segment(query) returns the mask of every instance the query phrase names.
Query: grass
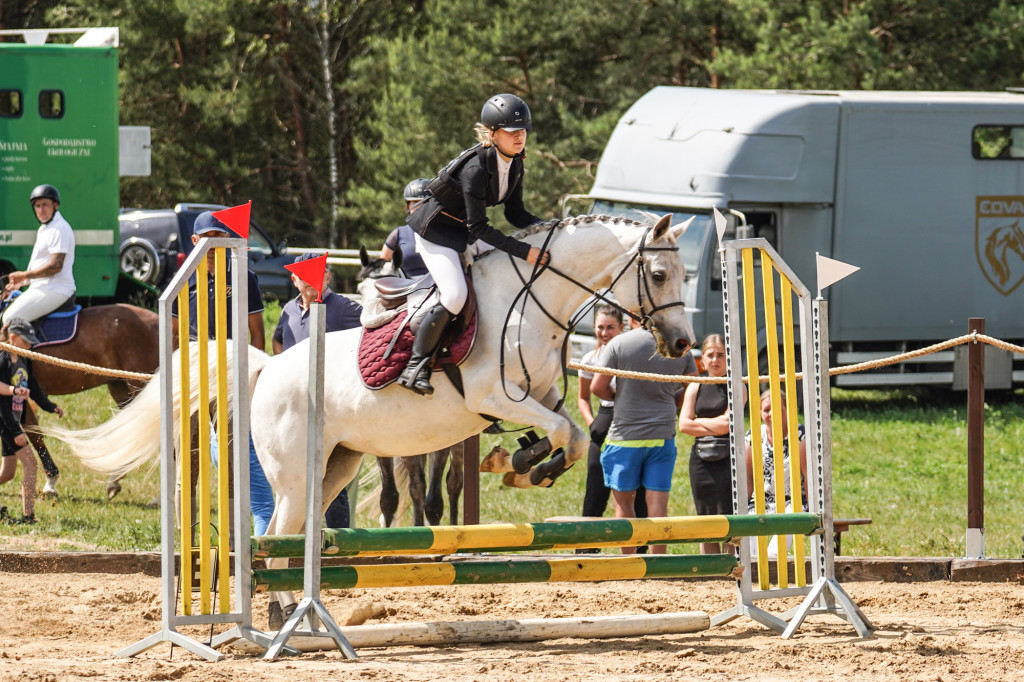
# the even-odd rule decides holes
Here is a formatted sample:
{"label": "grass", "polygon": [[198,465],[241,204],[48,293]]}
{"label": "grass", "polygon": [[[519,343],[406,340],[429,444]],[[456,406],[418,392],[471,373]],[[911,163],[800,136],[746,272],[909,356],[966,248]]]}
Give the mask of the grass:
{"label": "grass", "polygon": [[[832,422],[834,509],[836,517],[871,517],[873,525],[856,527],[842,538],[845,554],[865,556],[964,556],[966,511],[966,414],[964,394],[921,392],[904,389],[884,391],[851,391],[835,389],[832,393]],[[0,546],[71,550],[92,548],[123,551],[159,549],[158,511],[149,505],[158,495],[159,476],[156,469],[131,474],[124,482],[124,490],[114,502],[106,502],[105,482],[76,463],[61,442],[51,442],[51,449],[62,471],[60,501],[38,500],[36,527],[0,527]],[[991,395],[985,410],[985,498],[986,554],[991,557],[1018,558],[1022,555],[1024,502],[1018,492],[1020,471],[1024,469],[1024,414],[1023,391]],[[552,489],[525,490],[502,488],[499,475],[481,476],[481,521],[540,521],[549,516],[578,514],[582,505],[586,467],[581,463],[561,477]],[[114,406],[104,388],[56,399],[68,412],[67,423],[76,429],[90,426],[108,417]],[[668,512],[674,516],[694,513],[687,473],[690,438],[681,436]],[[20,471],[16,479],[0,488],[0,503],[20,513]],[[482,454],[499,442],[514,452],[516,434],[481,437]],[[356,515],[357,526],[376,526],[376,510]],[[272,305],[267,310],[268,346],[279,309]],[[693,552],[691,545],[677,545],[669,550]],[[573,399],[568,400],[569,409],[581,424]],[[570,383],[569,396],[576,396],[575,378]],[[363,471],[375,466],[368,457]],[[44,413],[44,424],[54,418]]]}

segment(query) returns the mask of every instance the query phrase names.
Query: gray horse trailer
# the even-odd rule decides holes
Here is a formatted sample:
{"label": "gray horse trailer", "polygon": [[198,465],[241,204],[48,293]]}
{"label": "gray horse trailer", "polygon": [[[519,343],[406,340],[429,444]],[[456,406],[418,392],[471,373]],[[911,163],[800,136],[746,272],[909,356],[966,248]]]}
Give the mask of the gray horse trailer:
{"label": "gray horse trailer", "polygon": [[[806,285],[815,289],[815,252],[860,267],[860,271],[827,289],[832,366],[879,359],[963,335],[970,317],[985,317],[988,334],[1020,345],[1024,336],[1024,161],[1024,94],[990,92],[772,91],[656,87],[638,100],[620,119],[604,151],[588,201],[592,212],[632,216],[635,212],[674,213],[677,221],[695,217],[680,246],[689,275],[685,299],[699,337],[722,330],[721,274],[711,208],[728,214],[732,232],[742,226],[747,236],[765,237]],[[834,385],[848,387],[930,385],[963,388],[966,384],[966,345],[883,368],[834,377]],[[986,385],[994,389],[1024,384],[1024,357],[986,346]]]}

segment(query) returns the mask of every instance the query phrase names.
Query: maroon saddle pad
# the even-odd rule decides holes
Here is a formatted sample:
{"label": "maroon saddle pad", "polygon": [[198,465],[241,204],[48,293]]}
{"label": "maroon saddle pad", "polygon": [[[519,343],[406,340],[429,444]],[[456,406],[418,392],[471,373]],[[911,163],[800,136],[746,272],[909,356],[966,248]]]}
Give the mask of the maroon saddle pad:
{"label": "maroon saddle pad", "polygon": [[[362,329],[358,352],[358,362],[361,379],[366,387],[375,390],[385,387],[395,381],[405,367],[411,355],[414,335],[408,327],[403,324],[409,311],[403,311],[392,320],[376,329]],[[445,363],[461,364],[472,348],[477,327],[477,317],[475,311],[463,332],[455,339],[446,336],[433,366],[435,369]],[[384,355],[400,326],[402,328],[398,338],[386,359]]]}

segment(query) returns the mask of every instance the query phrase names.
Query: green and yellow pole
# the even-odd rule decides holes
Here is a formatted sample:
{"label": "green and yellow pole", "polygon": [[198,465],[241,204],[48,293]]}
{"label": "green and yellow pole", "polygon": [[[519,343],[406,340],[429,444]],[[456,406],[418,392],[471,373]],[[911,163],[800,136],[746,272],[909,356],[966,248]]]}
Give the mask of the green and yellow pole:
{"label": "green and yellow pole", "polygon": [[[636,546],[649,544],[730,540],[734,538],[783,534],[811,534],[820,527],[820,518],[813,513],[758,515],[721,515],[640,519],[607,519],[570,522],[559,522],[367,529],[324,529],[323,534],[323,556],[377,556],[423,554],[450,554],[458,552],[499,552],[576,549],[586,547]],[[262,536],[252,538],[253,556],[260,558],[300,557],[304,552],[304,535]]]}
{"label": "green and yellow pole", "polygon": [[[655,578],[724,576],[732,574],[739,564],[732,554],[711,555],[671,555],[595,558],[486,561],[481,562],[400,564],[369,566],[334,566],[322,568],[321,584],[324,588],[339,589],[386,587],[441,586],[447,585],[574,582]],[[253,573],[256,590],[283,591],[301,589],[303,584],[303,568],[287,569],[257,569]]]}

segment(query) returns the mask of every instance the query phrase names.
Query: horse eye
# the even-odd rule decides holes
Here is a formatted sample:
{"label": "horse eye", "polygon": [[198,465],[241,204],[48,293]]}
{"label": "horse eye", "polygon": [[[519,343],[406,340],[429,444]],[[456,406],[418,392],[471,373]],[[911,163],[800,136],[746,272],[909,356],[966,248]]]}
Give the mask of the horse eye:
{"label": "horse eye", "polygon": [[652,273],[652,277],[655,282],[664,282],[667,277],[666,273],[663,271],[656,271]]}

